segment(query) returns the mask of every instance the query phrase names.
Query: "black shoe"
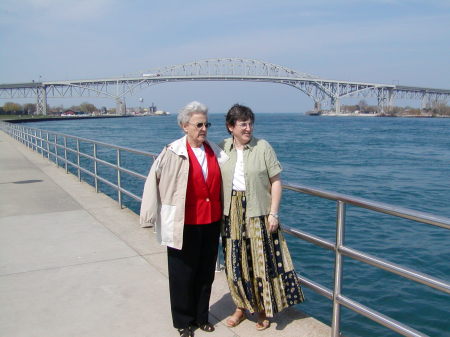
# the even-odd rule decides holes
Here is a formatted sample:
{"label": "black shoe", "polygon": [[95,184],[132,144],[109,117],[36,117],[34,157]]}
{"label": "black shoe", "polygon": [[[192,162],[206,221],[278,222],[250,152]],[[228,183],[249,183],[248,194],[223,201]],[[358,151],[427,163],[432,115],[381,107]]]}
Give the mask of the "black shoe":
{"label": "black shoe", "polygon": [[190,327],[187,328],[177,329],[181,337],[194,337],[193,331],[192,331]]}
{"label": "black shoe", "polygon": [[215,328],[211,323],[207,322],[208,323],[198,324],[198,327],[202,330],[206,332],[211,332],[215,331]]}

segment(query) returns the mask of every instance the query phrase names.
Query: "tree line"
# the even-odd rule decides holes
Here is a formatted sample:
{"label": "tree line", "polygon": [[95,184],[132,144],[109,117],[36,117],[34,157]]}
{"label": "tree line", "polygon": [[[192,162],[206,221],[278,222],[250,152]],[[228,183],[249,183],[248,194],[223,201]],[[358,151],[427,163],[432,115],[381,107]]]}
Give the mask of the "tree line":
{"label": "tree line", "polygon": [[[450,106],[442,101],[434,101],[429,103],[423,108],[416,108],[408,106],[405,107],[395,106],[387,108],[384,112],[385,115],[393,116],[416,115],[446,116],[450,116]],[[369,114],[379,112],[377,106],[373,105],[369,105],[365,100],[360,100],[357,104],[353,105],[341,105],[341,112],[357,112],[365,114]]]}
{"label": "tree line", "polygon": [[[89,114],[95,112],[99,111],[103,113],[110,112],[115,112],[114,108],[108,110],[105,106],[99,108],[92,104],[87,102],[84,102],[79,105],[74,105],[69,108],[64,108],[63,105],[56,106],[52,106],[47,105],[47,114],[54,115],[58,115],[65,112],[69,110],[79,113]],[[0,114],[7,115],[32,115],[36,113],[37,109],[36,104],[32,103],[27,103],[22,105],[14,102],[7,102],[2,106],[0,106]]]}
{"label": "tree line", "polygon": [[[388,108],[384,113],[391,116],[414,115],[448,116],[450,116],[450,106],[441,101],[433,101],[424,108],[415,108],[407,106],[405,107],[396,106]],[[103,106],[99,108],[92,104],[87,102],[84,102],[79,105],[74,105],[69,108],[65,108],[61,105],[52,107],[47,104],[47,114],[52,115],[59,115],[69,110],[71,110],[77,113],[90,114],[94,112],[109,113],[115,113],[116,109],[112,108],[108,109]],[[23,105],[12,102],[7,102],[2,106],[0,106],[0,114],[7,115],[33,115],[37,112],[36,104],[32,103],[27,103]],[[356,105],[341,105],[341,112],[357,112],[365,114],[375,113],[378,112],[378,107],[374,105],[370,105],[364,100],[360,100]]]}

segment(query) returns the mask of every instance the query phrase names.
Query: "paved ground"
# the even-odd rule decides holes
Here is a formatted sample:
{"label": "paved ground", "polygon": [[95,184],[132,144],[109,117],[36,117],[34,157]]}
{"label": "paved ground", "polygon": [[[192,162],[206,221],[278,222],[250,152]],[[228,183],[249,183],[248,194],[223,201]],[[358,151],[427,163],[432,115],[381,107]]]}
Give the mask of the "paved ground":
{"label": "paved ground", "polygon": [[[11,337],[117,337],[179,336],[171,322],[165,249],[157,244],[151,229],[141,229],[138,224],[138,216],[127,209],[120,209],[117,203],[105,195],[96,193],[94,189],[19,143],[0,131],[0,336]],[[329,327],[293,309],[289,309],[274,318],[271,328],[259,333],[254,328],[255,322],[250,318],[234,329],[227,328],[223,322],[233,309],[223,272],[218,272],[214,283],[211,304],[211,320],[216,326],[216,333],[207,333],[197,329],[195,336],[225,337],[252,336],[321,337],[330,335]]]}

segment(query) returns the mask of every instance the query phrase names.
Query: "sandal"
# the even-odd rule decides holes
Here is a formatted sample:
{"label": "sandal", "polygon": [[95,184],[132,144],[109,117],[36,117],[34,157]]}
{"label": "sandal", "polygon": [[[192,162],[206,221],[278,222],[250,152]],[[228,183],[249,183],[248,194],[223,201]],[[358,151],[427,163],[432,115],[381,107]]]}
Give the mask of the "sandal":
{"label": "sandal", "polygon": [[[225,322],[225,325],[228,327],[235,327],[239,325],[242,321],[246,319],[245,313],[244,311],[240,309],[236,309],[235,313],[227,318]],[[241,314],[238,318],[236,318],[236,314],[237,312],[241,312],[242,316]]]}
{"label": "sandal", "polygon": [[259,322],[257,322],[256,326],[256,330],[261,331],[266,329],[270,327],[270,321],[267,319],[265,319]]}
{"label": "sandal", "polygon": [[207,322],[208,323],[198,324],[198,327],[202,330],[206,332],[211,332],[215,331],[215,327],[211,323]]}
{"label": "sandal", "polygon": [[267,318],[265,314],[266,313],[260,313],[258,319],[257,323],[256,324],[256,330],[261,331],[266,329],[269,328],[271,323],[270,322]]}
{"label": "sandal", "polygon": [[192,331],[189,326],[188,328],[185,328],[177,329],[181,337],[192,337],[194,336]]}

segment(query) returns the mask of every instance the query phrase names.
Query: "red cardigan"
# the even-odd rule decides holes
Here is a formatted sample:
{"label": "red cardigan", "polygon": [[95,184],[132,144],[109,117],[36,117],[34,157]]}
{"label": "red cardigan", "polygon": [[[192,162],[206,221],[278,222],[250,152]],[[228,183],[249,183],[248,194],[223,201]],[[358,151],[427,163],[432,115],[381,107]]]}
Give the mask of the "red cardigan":
{"label": "red cardigan", "polygon": [[199,225],[204,224],[208,224],[220,220],[222,215],[222,208],[220,196],[221,188],[221,175],[219,166],[213,150],[205,142],[204,145],[208,167],[208,174],[206,182],[203,175],[202,169],[190,145],[187,142],[187,148],[189,159],[189,172],[186,195],[185,214],[185,224]]}

